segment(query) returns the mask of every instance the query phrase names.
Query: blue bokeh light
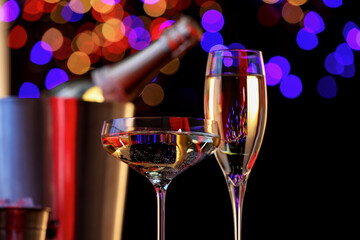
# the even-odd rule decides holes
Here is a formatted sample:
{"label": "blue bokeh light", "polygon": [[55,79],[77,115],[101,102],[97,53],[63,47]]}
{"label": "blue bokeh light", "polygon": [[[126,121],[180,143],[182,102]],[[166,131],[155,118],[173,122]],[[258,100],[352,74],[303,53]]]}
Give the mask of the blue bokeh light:
{"label": "blue bokeh light", "polygon": [[209,51],[209,52],[218,51],[216,50],[221,50],[230,49],[226,46],[221,44],[217,44],[217,45],[212,46]]}
{"label": "blue bokeh light", "polygon": [[40,91],[38,87],[34,84],[29,82],[24,82],[20,88],[18,97],[21,98],[39,98],[40,96]]}
{"label": "blue bokeh light", "polygon": [[131,30],[128,36],[128,41],[131,47],[137,50],[142,50],[149,46],[149,45],[151,41],[151,36],[149,32],[145,28],[139,27]]}
{"label": "blue bokeh light", "polygon": [[208,10],[203,14],[201,22],[202,25],[206,32],[217,32],[221,30],[224,24],[224,18],[221,12],[220,12],[216,10]]}
{"label": "blue bokeh light", "polygon": [[355,64],[351,64],[351,65],[344,66],[344,69],[342,73],[340,73],[340,77],[341,76],[345,78],[351,78],[355,76]]}
{"label": "blue bokeh light", "polygon": [[335,79],[331,76],[324,76],[326,77],[322,77],[318,82],[317,86],[317,90],[320,96],[324,98],[329,99],[334,98],[337,94],[337,85]]}
{"label": "blue bokeh light", "polygon": [[18,3],[14,0],[10,0],[6,2],[0,7],[0,22],[9,22],[13,21],[19,16],[20,10]]}
{"label": "blue bokeh light", "polygon": [[328,55],[325,60],[325,67],[327,71],[331,74],[336,75],[338,75],[344,72],[344,65],[338,62],[335,56],[335,53],[333,52],[329,54]]}
{"label": "blue bokeh light", "polygon": [[307,13],[304,19],[304,27],[306,30],[307,31],[312,33],[317,34],[321,32],[325,29],[325,25],[323,20],[321,16],[317,13],[315,11],[311,11]]}
{"label": "blue bokeh light", "polygon": [[[75,22],[80,21],[83,16],[83,14],[82,13],[78,13],[73,11],[70,6],[70,3],[67,3],[64,7],[61,12],[62,17],[69,22]],[[81,7],[82,5],[83,4],[78,4],[77,7]]]}
{"label": "blue bokeh light", "polygon": [[359,30],[359,28],[354,22],[350,21],[348,22],[344,25],[343,32],[343,36],[346,41],[347,37],[347,36],[350,30],[354,28]]}
{"label": "blue bokeh light", "polygon": [[298,76],[291,74],[281,80],[280,85],[280,90],[284,97],[291,99],[297,98],[301,93],[303,89],[302,83],[300,78]]}
{"label": "blue bokeh light", "polygon": [[346,65],[350,65],[354,63],[354,55],[352,49],[345,43],[339,44],[335,51],[335,55],[336,60],[339,64]]}
{"label": "blue bokeh light", "polygon": [[222,35],[218,32],[204,32],[201,38],[200,43],[202,48],[207,52],[211,51],[210,50],[213,46],[221,44],[222,45],[224,41]]}
{"label": "blue bokeh light", "polygon": [[334,8],[340,7],[342,4],[342,0],[323,0],[324,3],[327,7]]}
{"label": "blue bokeh light", "polygon": [[308,31],[304,28],[301,28],[297,34],[296,41],[299,47],[304,50],[311,50],[315,48],[318,44],[318,39],[315,33],[310,32]]}
{"label": "blue bokeh light", "polygon": [[30,53],[30,58],[31,62],[32,62],[39,65],[43,65],[47,63],[51,60],[52,56],[52,53],[50,45],[45,42],[39,41],[38,41],[33,47]]}
{"label": "blue bokeh light", "polygon": [[59,68],[52,68],[48,73],[45,80],[45,87],[49,90],[69,80],[68,74],[63,70]]}
{"label": "blue bokeh light", "polygon": [[246,49],[246,47],[244,45],[240,43],[235,42],[228,45],[229,50],[230,49]]}

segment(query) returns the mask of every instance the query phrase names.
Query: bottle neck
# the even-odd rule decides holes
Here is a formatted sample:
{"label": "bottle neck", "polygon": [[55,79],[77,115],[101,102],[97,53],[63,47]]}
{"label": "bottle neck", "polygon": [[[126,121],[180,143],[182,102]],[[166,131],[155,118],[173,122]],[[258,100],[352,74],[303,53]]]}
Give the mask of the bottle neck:
{"label": "bottle neck", "polygon": [[147,83],[153,80],[159,72],[161,68],[167,64],[171,60],[182,55],[199,41],[202,33],[200,26],[194,22],[191,18],[183,16],[173,26],[164,31],[164,32],[158,40],[149,45],[146,49],[142,50],[120,62],[111,66],[105,66],[99,69],[93,70],[92,74],[93,82],[101,88],[106,101],[115,101],[119,100],[126,101],[130,101],[134,99]]}

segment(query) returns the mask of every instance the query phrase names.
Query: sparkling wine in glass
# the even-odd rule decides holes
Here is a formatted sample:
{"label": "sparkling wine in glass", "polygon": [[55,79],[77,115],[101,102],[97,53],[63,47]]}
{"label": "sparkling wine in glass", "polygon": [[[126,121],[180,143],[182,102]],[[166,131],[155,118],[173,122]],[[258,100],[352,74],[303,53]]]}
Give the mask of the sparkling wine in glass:
{"label": "sparkling wine in glass", "polygon": [[209,155],[216,149],[220,142],[218,129],[216,121],[203,119],[179,117],[143,117],[139,118],[122,118],[106,121],[104,122],[101,136],[104,149],[111,155],[127,164],[141,174],[148,178],[155,188],[157,199],[157,225],[157,240],[165,240],[165,199],[166,191],[173,178],[191,166],[197,163]]}
{"label": "sparkling wine in glass", "polygon": [[258,155],[264,134],[267,116],[267,95],[263,60],[261,51],[248,50],[229,49],[209,52],[206,73],[204,103],[205,117],[217,121],[219,125],[219,129],[221,138],[219,146],[215,153],[216,158],[225,176],[231,199],[233,211],[235,236],[235,240],[241,240],[241,227],[242,207],[247,181],[251,170]]}

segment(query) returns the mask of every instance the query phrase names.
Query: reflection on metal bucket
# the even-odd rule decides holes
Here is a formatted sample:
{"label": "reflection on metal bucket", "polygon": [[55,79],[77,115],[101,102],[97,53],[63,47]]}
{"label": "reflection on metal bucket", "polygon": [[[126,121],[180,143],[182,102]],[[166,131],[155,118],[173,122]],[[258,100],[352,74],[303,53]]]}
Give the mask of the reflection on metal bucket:
{"label": "reflection on metal bucket", "polygon": [[29,99],[13,98],[0,99],[0,198],[7,198],[13,201],[19,198],[31,197],[36,205],[51,207],[50,223],[58,221],[58,227],[55,239],[60,240],[107,240],[120,239],[124,208],[128,169],[126,165],[107,156],[101,145],[100,134],[103,121],[107,119],[133,116],[134,108],[131,103],[98,103],[86,102],[75,99],[57,98]]}
{"label": "reflection on metal bucket", "polygon": [[5,207],[7,208],[0,207],[0,239],[3,240],[13,239],[20,240],[45,240],[49,213],[51,209],[47,208],[31,208]]}

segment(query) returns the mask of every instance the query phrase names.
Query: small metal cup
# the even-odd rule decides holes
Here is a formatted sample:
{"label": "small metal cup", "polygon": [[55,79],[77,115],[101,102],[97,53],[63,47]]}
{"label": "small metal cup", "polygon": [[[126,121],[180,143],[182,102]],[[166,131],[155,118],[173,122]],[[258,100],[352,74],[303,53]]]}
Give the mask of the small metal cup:
{"label": "small metal cup", "polygon": [[46,236],[46,231],[47,227],[50,208],[34,207],[0,207],[0,240],[45,240]]}

